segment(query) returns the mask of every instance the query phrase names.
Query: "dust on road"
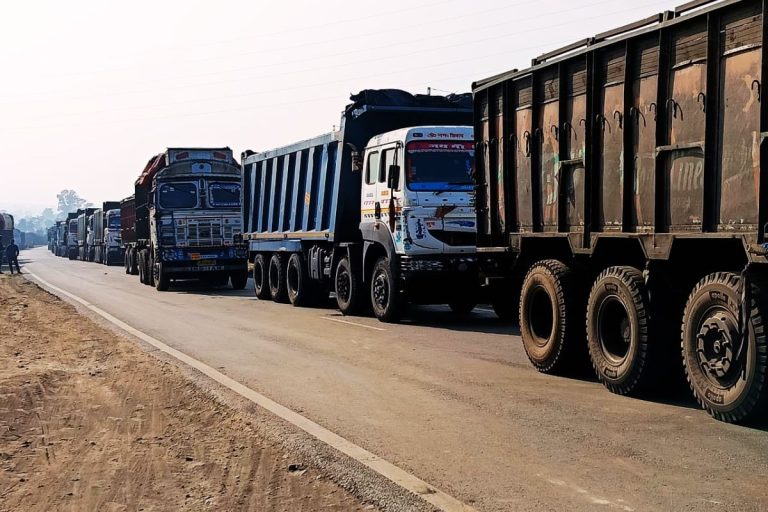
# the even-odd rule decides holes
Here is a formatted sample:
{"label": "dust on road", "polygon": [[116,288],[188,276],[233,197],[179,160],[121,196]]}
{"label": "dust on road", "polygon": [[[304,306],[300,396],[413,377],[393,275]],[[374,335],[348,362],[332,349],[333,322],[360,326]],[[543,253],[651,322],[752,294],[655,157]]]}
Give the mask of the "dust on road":
{"label": "dust on road", "polygon": [[68,305],[19,276],[0,276],[0,510],[267,510],[273,511],[360,510],[367,507],[282,446],[260,437],[248,415],[215,400],[170,363],[155,359],[137,346],[96,325]]}

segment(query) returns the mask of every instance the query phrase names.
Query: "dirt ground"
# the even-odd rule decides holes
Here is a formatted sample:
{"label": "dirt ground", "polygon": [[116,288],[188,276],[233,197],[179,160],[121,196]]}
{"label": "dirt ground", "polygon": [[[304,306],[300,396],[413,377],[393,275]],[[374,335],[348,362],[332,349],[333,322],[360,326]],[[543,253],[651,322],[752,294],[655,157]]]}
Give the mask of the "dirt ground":
{"label": "dirt ground", "polygon": [[215,400],[170,363],[156,359],[136,345],[95,324],[68,305],[19,276],[0,276],[0,511],[98,510],[103,511],[142,510],[248,510],[271,511],[360,510],[369,508],[282,446],[259,436],[250,416]]}

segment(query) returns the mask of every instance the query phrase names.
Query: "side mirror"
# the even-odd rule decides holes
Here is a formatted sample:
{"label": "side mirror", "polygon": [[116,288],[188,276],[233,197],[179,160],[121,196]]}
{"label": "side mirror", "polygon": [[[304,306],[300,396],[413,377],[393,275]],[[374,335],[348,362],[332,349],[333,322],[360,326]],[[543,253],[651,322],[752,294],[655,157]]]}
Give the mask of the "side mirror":
{"label": "side mirror", "polygon": [[390,165],[388,172],[388,188],[393,190],[400,189],[400,165]]}

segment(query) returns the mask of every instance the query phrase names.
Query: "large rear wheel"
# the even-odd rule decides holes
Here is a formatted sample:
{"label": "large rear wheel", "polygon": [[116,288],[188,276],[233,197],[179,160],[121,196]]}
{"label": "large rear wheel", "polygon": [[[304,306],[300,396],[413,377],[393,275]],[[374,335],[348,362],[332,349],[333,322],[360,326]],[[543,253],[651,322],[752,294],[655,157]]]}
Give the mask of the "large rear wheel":
{"label": "large rear wheel", "polygon": [[229,275],[231,285],[234,290],[243,290],[247,286],[248,274],[247,269],[241,271],[235,272]]}
{"label": "large rear wheel", "polygon": [[138,251],[137,256],[138,272],[140,283],[147,284],[146,274],[145,269],[145,251]]}
{"label": "large rear wheel", "polygon": [[286,279],[286,263],[282,254],[276,253],[271,256],[269,265],[268,278],[270,293],[274,302],[284,303],[288,302],[288,297]]}
{"label": "large rear wheel", "polygon": [[[696,285],[689,298],[685,308],[682,330],[682,354],[686,375],[692,391],[703,408],[718,420],[731,423],[746,422],[768,416],[768,338],[766,334],[765,297],[757,286],[751,285],[745,290],[745,282],[737,273],[719,272],[707,276]],[[742,303],[747,309],[742,313]]]}
{"label": "large rear wheel", "polygon": [[477,305],[477,301],[471,297],[469,298],[461,298],[452,300],[449,304],[449,306],[452,312],[459,317],[466,317],[470,315]]}
{"label": "large rear wheel", "polygon": [[155,286],[158,291],[167,291],[170,286],[170,277],[162,262],[152,266],[155,274],[154,277]]}
{"label": "large rear wheel", "polygon": [[536,369],[543,373],[561,373],[580,365],[583,356],[581,352],[586,352],[583,341],[583,317],[580,313],[582,298],[574,278],[568,266],[558,260],[542,260],[531,267],[523,283],[519,311],[521,336],[527,356]]}
{"label": "large rear wheel", "polygon": [[599,379],[611,392],[622,395],[629,395],[643,387],[651,376],[648,368],[650,310],[648,296],[642,272],[632,267],[611,267],[602,272],[595,281],[588,300],[587,313],[587,335],[589,352],[593,367]]}
{"label": "large rear wheel", "polygon": [[348,257],[344,256],[339,261],[336,268],[334,283],[334,289],[338,307],[342,314],[347,315],[354,315],[360,312],[363,300],[362,293],[363,285],[360,280],[359,274],[355,272]]}
{"label": "large rear wheel", "polygon": [[254,282],[254,292],[257,298],[261,300],[269,300],[271,297],[268,280],[268,262],[263,254],[259,253],[254,258],[252,275]]}
{"label": "large rear wheel", "polygon": [[301,254],[295,253],[290,256],[287,264],[286,275],[287,292],[289,300],[293,306],[300,307],[309,305],[316,297],[313,284],[309,277]]}

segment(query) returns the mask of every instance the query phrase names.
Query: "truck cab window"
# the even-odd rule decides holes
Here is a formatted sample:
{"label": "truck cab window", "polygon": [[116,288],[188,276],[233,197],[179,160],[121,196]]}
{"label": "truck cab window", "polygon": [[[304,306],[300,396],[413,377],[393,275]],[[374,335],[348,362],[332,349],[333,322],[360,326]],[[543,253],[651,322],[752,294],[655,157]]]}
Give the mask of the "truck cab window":
{"label": "truck cab window", "polygon": [[373,152],[368,154],[368,160],[366,168],[366,174],[365,178],[366,184],[372,185],[376,183],[378,176],[380,160],[380,154],[377,152]]}
{"label": "truck cab window", "polygon": [[379,183],[387,183],[387,174],[389,171],[390,166],[397,164],[397,148],[391,148],[387,149],[383,152],[383,164],[380,170],[379,179]]}
{"label": "truck cab window", "polygon": [[215,207],[239,207],[241,203],[240,194],[241,188],[239,183],[231,183],[222,182],[218,183],[212,183],[209,187],[209,196],[210,206]]}
{"label": "truck cab window", "polygon": [[166,183],[160,186],[158,194],[159,204],[160,208],[194,208],[198,205],[197,196],[197,188],[195,183]]}

